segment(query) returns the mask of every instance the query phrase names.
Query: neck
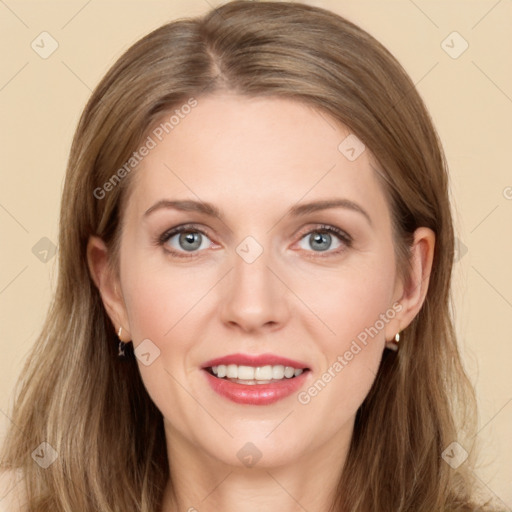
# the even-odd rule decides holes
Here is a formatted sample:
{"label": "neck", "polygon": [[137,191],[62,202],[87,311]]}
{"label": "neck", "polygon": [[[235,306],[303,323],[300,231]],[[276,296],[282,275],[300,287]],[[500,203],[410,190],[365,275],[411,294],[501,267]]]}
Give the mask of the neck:
{"label": "neck", "polygon": [[219,510],[226,512],[254,512],[262,510],[279,510],[283,512],[296,512],[301,509],[310,512],[324,512],[330,508],[341,474],[348,450],[353,424],[344,431],[340,431],[328,445],[317,447],[286,463],[278,465],[263,465],[264,457],[253,467],[236,466],[227,464],[204,453],[191,446],[174,431],[167,434],[171,477],[166,489],[163,503],[162,512],[215,512]]}

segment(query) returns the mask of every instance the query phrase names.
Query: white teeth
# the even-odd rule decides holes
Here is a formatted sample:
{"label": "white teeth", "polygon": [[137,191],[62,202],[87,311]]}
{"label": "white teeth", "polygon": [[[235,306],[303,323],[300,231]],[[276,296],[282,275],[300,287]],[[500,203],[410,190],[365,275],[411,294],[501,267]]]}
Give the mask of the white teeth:
{"label": "white teeth", "polygon": [[238,379],[249,380],[257,379],[259,380],[257,376],[255,378],[255,374],[259,368],[256,368],[248,366],[238,366],[238,370],[237,377]]}
{"label": "white teeth", "polygon": [[272,366],[272,378],[275,379],[283,379],[284,377],[284,366],[282,365]]}
{"label": "white teeth", "polygon": [[284,371],[284,375],[286,378],[290,378],[294,376],[294,370],[296,370],[292,367],[287,366]]}
{"label": "white teeth", "polygon": [[231,365],[227,365],[227,369],[226,374],[227,378],[238,378],[238,366],[233,364],[229,364]]}
{"label": "white teeth", "polygon": [[231,364],[229,365],[220,365],[211,367],[212,371],[217,377],[222,378],[226,377],[230,379],[234,379],[253,383],[257,382],[262,384],[269,383],[273,380],[278,380],[287,379],[298,376],[303,373],[303,369],[297,369],[289,366],[277,365],[273,366],[269,365],[258,367]]}
{"label": "white teeth", "polygon": [[[265,366],[261,367],[256,367],[254,373],[254,378],[259,381],[270,380],[272,379],[272,366]],[[238,378],[244,378],[242,377],[238,376],[240,377]]]}

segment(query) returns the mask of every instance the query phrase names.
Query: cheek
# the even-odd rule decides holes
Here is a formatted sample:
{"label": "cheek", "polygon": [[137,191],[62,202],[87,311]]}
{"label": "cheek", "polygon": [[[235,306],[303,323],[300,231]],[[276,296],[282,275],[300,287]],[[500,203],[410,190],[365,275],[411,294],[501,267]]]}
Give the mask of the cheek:
{"label": "cheek", "polygon": [[309,325],[311,335],[317,345],[315,349],[321,351],[320,370],[314,379],[313,386],[309,388],[299,401],[304,404],[314,401],[319,409],[332,409],[332,413],[342,416],[355,413],[369,391],[377,374],[385,343],[385,328],[388,322],[393,319],[396,313],[391,303],[394,281],[394,259],[392,253],[386,256],[383,250],[368,257],[364,264],[362,258],[355,264],[346,266],[336,272],[330,271],[317,275],[313,283],[303,280],[304,285],[299,289],[298,293],[317,316]]}
{"label": "cheek", "polygon": [[122,276],[123,289],[132,338],[136,351],[140,343],[149,343],[145,340],[150,340],[153,345],[146,345],[159,356],[148,366],[142,364],[142,357],[137,362],[146,388],[154,401],[161,410],[172,409],[182,402],[184,407],[190,396],[183,393],[180,383],[187,382],[191,369],[196,370],[201,348],[200,340],[204,339],[205,325],[215,308],[211,303],[211,297],[208,293],[217,280],[211,272],[193,271],[184,267],[173,267],[166,261],[155,261],[143,254],[139,258],[133,251]]}
{"label": "cheek", "polygon": [[[194,321],[202,312],[201,298],[209,288],[203,279],[196,280],[195,275],[185,270],[153,267],[149,270],[147,263],[137,268],[132,264],[132,273],[125,276],[123,288],[132,337],[135,350],[149,339],[153,345],[149,344],[150,364],[144,364],[142,356],[138,358],[137,362],[144,385],[151,398],[166,418],[174,417],[173,423],[184,431],[186,422],[182,416],[174,414],[178,411],[188,411],[191,406],[190,394],[186,390],[190,369],[197,341],[204,330],[199,322]],[[157,355],[153,360],[153,351]],[[199,284],[191,286],[191,282]]]}
{"label": "cheek", "polygon": [[166,332],[173,327],[173,318],[169,317],[169,312],[177,309],[178,301],[174,294],[170,293],[165,283],[158,279],[156,275],[148,273],[148,279],[128,279],[124,287],[125,299],[132,337],[136,346],[143,339],[148,338],[152,340],[158,345],[160,345],[160,340],[164,338]]}
{"label": "cheek", "polygon": [[364,342],[365,332],[369,339],[379,339],[383,337],[385,324],[381,319],[391,307],[391,301],[394,284],[393,259],[386,261],[382,258],[373,257],[362,263],[344,266],[337,270],[331,269],[316,273],[313,280],[311,277],[298,279],[295,288],[306,306],[317,316],[316,327],[320,326],[324,336],[320,337],[316,334],[315,339],[324,339],[324,347],[329,353],[343,351],[354,338]]}
{"label": "cheek", "polygon": [[132,252],[130,259],[126,261],[124,277],[122,274],[123,289],[127,311],[130,323],[131,333],[136,345],[140,340],[147,338],[151,339],[163,350],[166,342],[172,338],[176,328],[190,319],[190,315],[197,315],[198,305],[205,294],[211,286],[211,277],[184,267],[173,266],[164,259],[143,253],[137,255]]}
{"label": "cheek", "polygon": [[375,380],[383,353],[385,339],[384,322],[381,315],[385,315],[390,309],[389,299],[390,293],[389,282],[385,279],[379,280],[375,279],[369,280],[367,273],[365,277],[352,275],[350,279],[341,279],[323,294],[316,292],[313,299],[318,315],[328,327],[322,329],[323,335],[315,337],[316,349],[322,353],[320,368],[307,388],[297,396],[298,400],[310,414],[318,418],[328,418],[325,422],[325,435],[334,435],[339,426],[347,423],[356,413],[368,394]]}

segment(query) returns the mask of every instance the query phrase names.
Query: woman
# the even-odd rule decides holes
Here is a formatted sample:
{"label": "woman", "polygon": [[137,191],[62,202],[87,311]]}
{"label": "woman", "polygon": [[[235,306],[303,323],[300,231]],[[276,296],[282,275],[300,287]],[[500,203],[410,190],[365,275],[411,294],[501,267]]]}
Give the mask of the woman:
{"label": "woman", "polygon": [[383,512],[475,510],[481,504],[473,493],[474,394],[462,367],[449,310],[449,291],[454,245],[444,156],[425,106],[399,63],[374,39],[352,23],[324,10],[287,2],[231,2],[197,19],[172,22],[144,37],[119,59],[95,90],[81,118],[72,146],[62,200],[58,289],[45,326],[24,372],[2,461],[30,511],[74,511],[283,510]]}

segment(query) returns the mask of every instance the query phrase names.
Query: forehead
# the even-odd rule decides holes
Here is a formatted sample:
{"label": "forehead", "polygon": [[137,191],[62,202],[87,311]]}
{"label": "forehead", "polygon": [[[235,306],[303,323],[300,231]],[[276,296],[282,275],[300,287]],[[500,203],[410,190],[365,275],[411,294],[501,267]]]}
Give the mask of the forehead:
{"label": "forehead", "polygon": [[319,198],[344,197],[364,203],[368,209],[386,209],[385,197],[371,164],[372,156],[347,128],[325,114],[308,105],[290,99],[270,97],[246,97],[226,93],[197,98],[197,105],[186,114],[182,112],[169,122],[174,111],[165,115],[148,133],[155,144],[137,168],[130,203],[139,212],[144,211],[156,201],[166,198],[187,198],[212,202],[227,211],[231,207],[240,214],[261,215],[265,211],[288,207],[302,200],[307,201]]}

